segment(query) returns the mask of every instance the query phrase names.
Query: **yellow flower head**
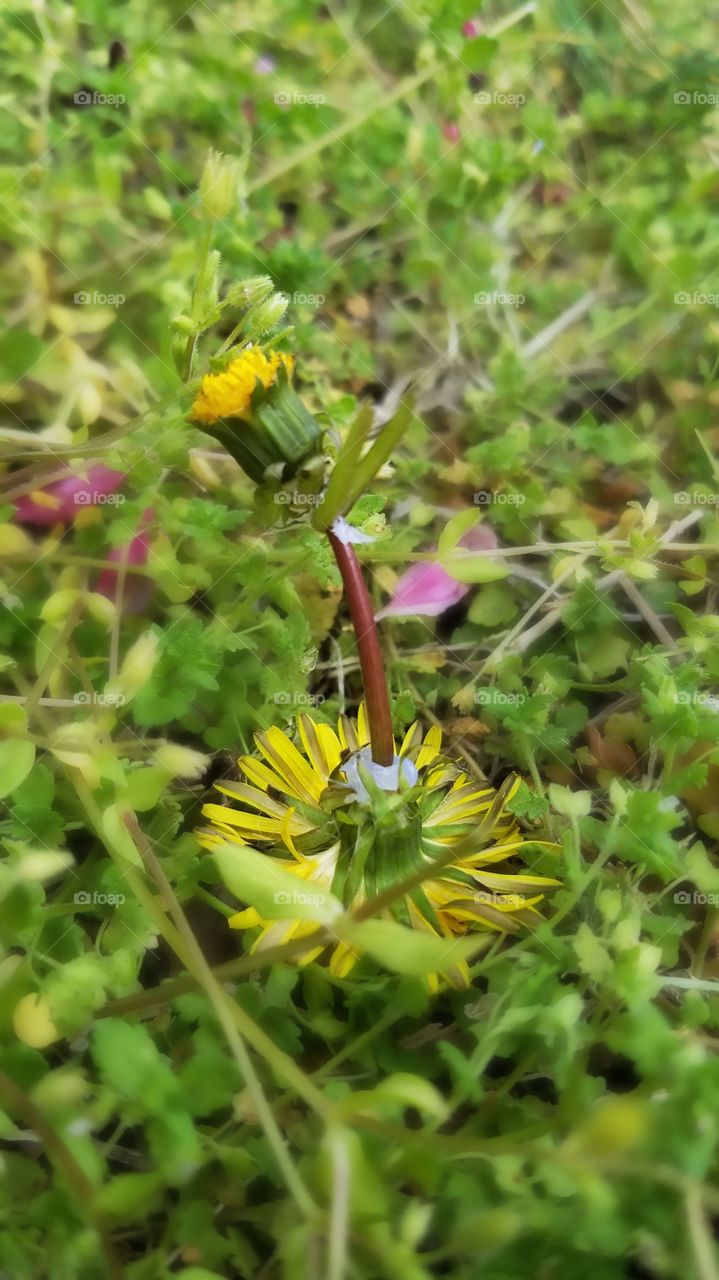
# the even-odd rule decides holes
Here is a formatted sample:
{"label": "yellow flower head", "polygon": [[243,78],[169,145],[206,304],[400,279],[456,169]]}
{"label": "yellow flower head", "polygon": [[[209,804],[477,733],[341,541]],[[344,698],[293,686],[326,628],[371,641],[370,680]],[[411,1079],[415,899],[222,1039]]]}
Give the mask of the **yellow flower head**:
{"label": "yellow flower head", "polygon": [[[202,810],[210,825],[199,834],[200,842],[211,851],[241,845],[254,845],[272,861],[297,876],[304,889],[330,890],[349,910],[377,897],[421,868],[426,874],[420,886],[378,913],[416,929],[451,939],[479,926],[505,934],[542,918],[535,906],[559,881],[522,870],[494,870],[496,864],[508,864],[542,841],[525,841],[513,816],[506,811],[493,787],[475,782],[440,755],[441,731],[434,726],[425,736],[417,723],[408,730],[398,752],[405,782],[396,796],[399,822],[383,830],[381,821],[370,818],[371,846],[357,861],[358,829],[351,821],[353,806],[361,827],[363,802],[357,790],[358,764],[370,739],[363,707],[356,722],[342,716],[336,734],[332,727],[300,714],[297,723],[297,741],[276,726],[255,737],[260,756],[241,756],[238,764],[247,781],[224,781],[216,789],[236,804],[209,803]],[[231,928],[260,928],[253,950],[312,935],[319,928],[312,920],[263,919],[252,906],[229,919]],[[345,977],[357,959],[356,951],[341,941],[334,949],[329,970],[336,976]],[[463,986],[469,973],[463,960],[452,978]],[[322,952],[320,945],[303,955],[306,962]],[[504,796],[505,805],[520,784],[517,779]]]}
{"label": "yellow flower head", "polygon": [[225,418],[246,418],[250,415],[253,395],[258,382],[267,390],[275,384],[279,369],[284,368],[289,376],[294,368],[294,357],[285,353],[272,351],[264,352],[256,347],[249,347],[222,372],[203,376],[192,410],[193,420],[205,425],[213,425]]}

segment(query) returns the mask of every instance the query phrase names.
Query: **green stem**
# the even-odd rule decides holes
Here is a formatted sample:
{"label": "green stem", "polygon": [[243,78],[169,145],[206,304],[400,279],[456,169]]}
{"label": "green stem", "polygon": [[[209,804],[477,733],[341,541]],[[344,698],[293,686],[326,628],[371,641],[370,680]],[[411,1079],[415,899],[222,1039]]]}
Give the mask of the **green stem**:
{"label": "green stem", "polygon": [[328,1244],[327,1280],[343,1280],[346,1273],[348,1259],[347,1254],[351,1176],[351,1166],[347,1132],[339,1128],[332,1128],[326,1136],[332,1163],[332,1196]]}
{"label": "green stem", "polygon": [[[278,1164],[284,1175],[289,1190],[299,1208],[307,1218],[315,1214],[314,1202],[294,1165],[238,1028],[238,1023],[251,1020],[220,986],[202,950],[162,867],[140,827],[134,814],[128,812],[123,819],[149,873],[155,881],[168,909],[181,940],[178,956],[192,973],[205,992],[215,1012],[249,1093]],[[280,1052],[272,1045],[275,1059]]]}
{"label": "green stem", "polygon": [[[199,306],[204,294],[205,280],[212,238],[212,224],[208,222],[205,227],[200,250],[200,256],[191,310],[192,320],[197,323]],[[195,351],[197,342],[197,333],[195,332],[188,337],[183,360],[182,378],[185,383],[189,382],[191,378]]]}

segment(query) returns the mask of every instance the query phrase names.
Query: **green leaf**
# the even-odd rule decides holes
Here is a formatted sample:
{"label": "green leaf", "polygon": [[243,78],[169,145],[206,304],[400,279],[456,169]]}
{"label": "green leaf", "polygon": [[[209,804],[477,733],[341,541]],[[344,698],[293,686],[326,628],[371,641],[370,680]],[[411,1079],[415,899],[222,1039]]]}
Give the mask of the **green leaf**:
{"label": "green leaf", "polygon": [[34,334],[20,330],[8,330],[0,336],[0,383],[12,383],[20,380],[38,360],[45,350],[44,340]]}
{"label": "green leaf", "polygon": [[127,776],[127,790],[125,796],[128,806],[135,811],[140,812],[148,811],[156,806],[172,777],[171,773],[166,769],[158,765],[152,765],[133,770]]}
{"label": "green leaf", "polygon": [[353,1115],[370,1111],[380,1114],[390,1108],[394,1110],[411,1107],[442,1122],[447,1117],[447,1105],[439,1092],[430,1082],[410,1073],[395,1073],[383,1080],[372,1090],[355,1090],[347,1096],[337,1110],[343,1119],[348,1119]]}
{"label": "green leaf", "polygon": [[448,574],[456,580],[467,584],[493,582],[507,577],[511,571],[510,566],[504,562],[492,559],[488,556],[482,555],[468,551],[458,551],[453,554],[441,557],[438,561]]}
{"label": "green leaf", "polygon": [[548,794],[551,805],[557,813],[575,820],[585,817],[590,813],[592,802],[592,792],[580,790],[574,791],[558,784],[551,783],[548,788]]}
{"label": "green leaf", "polygon": [[369,425],[366,415],[360,414],[361,422],[353,427],[345,450],[341,455],[341,469],[339,459],[323,502],[317,509],[314,523],[320,527],[326,527],[340,513],[349,509],[368,486],[395,449],[414,417],[411,404],[404,401],[390,421],[385,424],[371,447],[364,456],[360,456],[361,446],[372,419],[371,409],[369,415]]}
{"label": "green leaf", "polygon": [[16,790],[23,782],[32,769],[35,758],[36,749],[34,743],[19,738],[8,738],[0,742],[0,798],[3,798]]}
{"label": "green leaf", "polygon": [[141,865],[141,858],[133,840],[123,820],[121,808],[117,805],[110,805],[103,813],[101,823],[103,833],[109,845],[120,858],[134,866]]}
{"label": "green leaf", "polygon": [[518,606],[511,590],[506,587],[489,585],[476,594],[469,607],[468,618],[471,623],[489,628],[494,628],[512,620],[518,612]]}
{"label": "green leaf", "polygon": [[53,809],[55,794],[55,780],[51,771],[44,763],[36,762],[31,772],[20,786],[16,788],[9,818],[3,826],[11,838],[43,844],[52,847],[62,843],[64,824],[63,820]]}
{"label": "green leaf", "polygon": [[288,860],[288,870],[284,870],[275,859],[257,852],[247,846],[235,844],[221,848],[213,854],[213,860],[224,883],[239,900],[255,907],[261,916],[268,919],[297,919],[308,920],[334,927],[338,916],[342,915],[342,905],[328,889],[323,889],[291,872],[292,863]]}
{"label": "green leaf", "polygon": [[439,537],[438,544],[438,552],[442,557],[452,550],[460,541],[462,537],[480,521],[482,513],[479,509],[471,507],[459,512],[449,520]]}
{"label": "green leaf", "polygon": [[579,927],[573,945],[581,971],[595,981],[600,981],[607,977],[612,970],[613,964],[612,958],[600,940],[591,930],[587,924],[583,922]]}
{"label": "green leaf", "polygon": [[432,973],[451,973],[458,963],[485,948],[490,940],[488,935],[477,934],[450,940],[409,928],[390,920],[370,920],[350,924],[347,917],[335,922],[333,927],[342,939],[370,955],[384,967],[403,975],[422,975]]}
{"label": "green leaf", "polygon": [[96,1201],[98,1210],[109,1217],[116,1223],[128,1223],[146,1218],[147,1214],[158,1208],[162,1198],[162,1178],[157,1172],[119,1173],[107,1184],[98,1190]]}
{"label": "green leaf", "polygon": [[93,1031],[92,1054],[102,1078],[115,1093],[132,1104],[146,1120],[149,1140],[156,1160],[167,1180],[173,1184],[182,1183],[188,1179],[201,1162],[202,1154],[199,1140],[191,1120],[185,1095],[168,1059],[160,1053],[148,1031],[142,1025],[132,1025],[114,1018],[98,1022]]}

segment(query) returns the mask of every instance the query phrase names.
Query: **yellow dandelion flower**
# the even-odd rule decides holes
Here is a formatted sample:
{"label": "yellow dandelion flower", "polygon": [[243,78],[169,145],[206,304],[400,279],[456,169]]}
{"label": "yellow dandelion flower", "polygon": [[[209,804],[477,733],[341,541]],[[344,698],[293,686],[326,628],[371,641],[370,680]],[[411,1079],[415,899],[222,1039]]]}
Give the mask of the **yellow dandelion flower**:
{"label": "yellow dandelion flower", "polygon": [[[362,764],[368,760],[369,731],[363,706],[356,721],[341,716],[336,730],[303,714],[298,717],[296,740],[276,726],[256,736],[258,755],[241,756],[238,763],[246,781],[223,781],[216,788],[230,803],[207,803],[202,812],[210,823],[198,836],[209,851],[239,844],[253,845],[309,888],[330,891],[348,910],[376,897],[420,868],[427,873],[420,886],[378,914],[449,940],[477,927],[512,934],[542,918],[536,907],[546,892],[561,882],[526,870],[495,869],[525,855],[528,848],[544,842],[526,842],[513,816],[504,808],[520,783],[516,778],[499,806],[495,789],[478,784],[441,755],[441,731],[434,726],[425,735],[417,723],[407,731],[396,758],[396,816],[388,826],[371,813],[369,842],[362,840],[362,811],[367,816],[370,797],[362,782]],[[312,920],[264,920],[252,906],[229,918],[232,929],[259,929],[252,951],[310,936],[319,928]],[[343,942],[334,948],[329,971],[343,978],[356,963],[357,953]],[[464,961],[452,976],[457,985],[464,985],[469,973]],[[323,951],[319,946],[302,956],[305,963]],[[355,812],[360,828],[350,820]]]}
{"label": "yellow dandelion flower", "polygon": [[222,372],[204,375],[191,411],[194,421],[207,425],[213,425],[225,418],[244,418],[250,416],[253,396],[258,381],[266,391],[275,383],[279,369],[284,367],[289,377],[294,369],[294,358],[286,353],[270,351],[266,353],[256,347],[249,347]]}
{"label": "yellow dandelion flower", "polygon": [[190,415],[193,422],[220,441],[250,477],[257,482],[284,480],[294,475],[300,465],[321,453],[322,428],[305,407],[290,383],[296,360],[292,355],[249,346],[221,372],[208,374],[201,380]]}

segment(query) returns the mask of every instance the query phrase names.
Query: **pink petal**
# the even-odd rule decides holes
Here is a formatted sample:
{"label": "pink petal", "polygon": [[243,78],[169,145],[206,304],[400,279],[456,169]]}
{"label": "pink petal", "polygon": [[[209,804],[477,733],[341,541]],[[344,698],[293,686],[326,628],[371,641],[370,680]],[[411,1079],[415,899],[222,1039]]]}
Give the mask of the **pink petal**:
{"label": "pink petal", "polygon": [[[113,548],[108,554],[107,559],[113,562],[121,562],[127,559],[127,564],[142,567],[146,565],[149,555],[150,539],[148,527],[154,518],[154,509],[148,507],[142,514],[140,530],[129,543],[122,547]],[[143,612],[149,603],[155,590],[155,583],[144,575],[126,573],[122,603],[122,613],[134,614]],[[96,592],[114,601],[116,596],[119,573],[112,569],[105,569],[99,574],[95,587]]]}
{"label": "pink petal", "polygon": [[15,501],[16,518],[19,522],[41,527],[51,527],[59,523],[72,523],[79,512],[88,507],[97,505],[116,492],[124,481],[126,474],[101,465],[87,468],[85,474],[76,474],[68,468],[66,476],[35,491],[45,496],[46,502],[37,500],[32,493],[24,495]]}
{"label": "pink petal", "polygon": [[483,550],[494,550],[498,545],[498,539],[494,530],[488,524],[482,523],[473,527],[460,539],[459,546],[465,549],[474,551]]}
{"label": "pink petal", "polygon": [[[390,601],[375,616],[377,620],[386,617],[417,616],[437,616],[462,599],[471,588],[451,578],[439,564],[428,562],[414,564],[399,578]],[[485,524],[478,524],[461,538],[459,545],[466,550],[493,550],[499,543],[494,531]]]}
{"label": "pink petal", "polygon": [[437,616],[456,603],[467,594],[469,587],[452,579],[440,565],[431,563],[413,564],[398,580],[394,593],[387,605],[376,614],[377,619],[392,616]]}

